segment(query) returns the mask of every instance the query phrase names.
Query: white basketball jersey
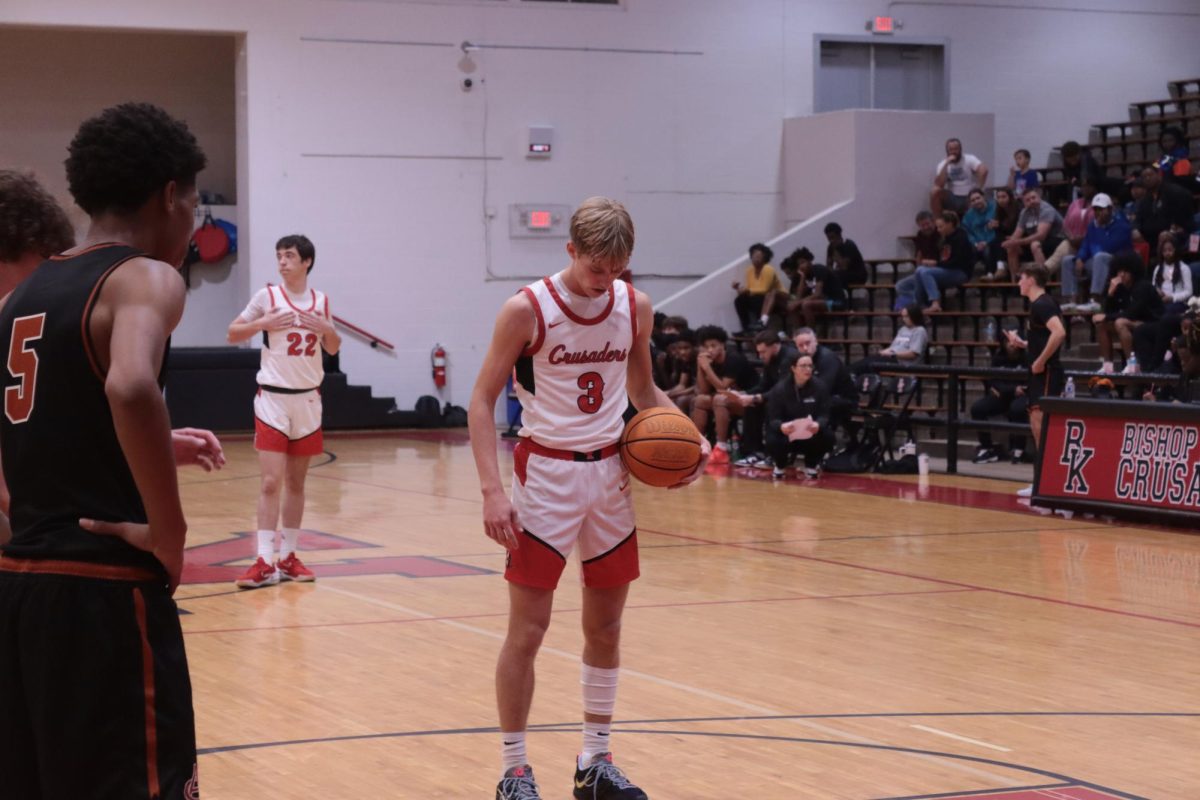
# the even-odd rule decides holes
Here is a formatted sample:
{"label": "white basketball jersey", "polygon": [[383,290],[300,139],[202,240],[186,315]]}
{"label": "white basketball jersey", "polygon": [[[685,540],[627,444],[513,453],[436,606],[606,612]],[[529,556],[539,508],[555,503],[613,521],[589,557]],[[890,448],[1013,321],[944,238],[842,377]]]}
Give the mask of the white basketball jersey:
{"label": "white basketball jersey", "polygon": [[[267,346],[262,348],[257,383],[261,385],[292,389],[312,389],[320,387],[324,374],[320,336],[315,332],[297,326],[281,330],[267,331]],[[268,284],[266,288],[268,303],[266,311],[281,305],[292,309],[320,315],[329,318],[328,300],[324,293],[311,288],[304,301],[296,303],[289,297],[283,287]]]}
{"label": "white basketball jersey", "polygon": [[522,434],[547,447],[587,453],[618,442],[624,426],[623,415],[629,404],[626,388],[627,364],[638,331],[634,291],[630,285],[618,279],[609,290],[607,303],[591,318],[585,318],[570,309],[560,278],[546,278],[521,289],[533,303],[536,320],[534,337],[517,362],[515,388],[522,407]]}

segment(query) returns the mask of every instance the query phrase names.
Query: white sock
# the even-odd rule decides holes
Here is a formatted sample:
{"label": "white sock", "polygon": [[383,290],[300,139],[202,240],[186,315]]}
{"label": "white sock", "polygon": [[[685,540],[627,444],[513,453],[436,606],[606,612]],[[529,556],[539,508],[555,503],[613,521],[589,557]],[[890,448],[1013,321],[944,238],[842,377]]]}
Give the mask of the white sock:
{"label": "white sock", "polygon": [[724,450],[728,450],[728,441],[719,441],[716,443],[716,447]]}
{"label": "white sock", "polygon": [[510,732],[501,731],[503,772],[506,772],[514,767],[521,766],[529,763],[526,748],[526,731]]}
{"label": "white sock", "polygon": [[272,564],[274,560],[274,546],[275,532],[271,530],[259,530],[257,533],[257,553],[258,557],[263,559],[268,565]]}
{"label": "white sock", "polygon": [[298,544],[299,529],[293,528],[282,528],[282,538],[279,556],[280,560],[284,560],[290,555],[296,552]]}
{"label": "white sock", "polygon": [[609,752],[611,748],[609,742],[611,723],[602,723],[583,721],[583,742],[578,766],[583,769],[598,754]]}

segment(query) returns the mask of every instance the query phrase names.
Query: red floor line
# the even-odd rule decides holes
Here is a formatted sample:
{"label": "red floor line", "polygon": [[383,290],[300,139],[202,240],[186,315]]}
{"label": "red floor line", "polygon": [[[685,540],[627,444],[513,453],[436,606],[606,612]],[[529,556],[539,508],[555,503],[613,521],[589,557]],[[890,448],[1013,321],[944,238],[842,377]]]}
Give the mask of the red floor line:
{"label": "red floor line", "polygon": [[999,594],[1023,599],[1036,600],[1071,607],[1200,629],[1199,623],[1075,602],[1048,597],[914,574],[893,570],[783,551],[745,545],[734,542],[721,542],[682,534],[639,528],[641,532],[692,541],[782,556],[831,565],[924,581],[945,585]]}
{"label": "red floor line", "polygon": [[[971,589],[948,589],[923,591],[867,593],[843,595],[808,595],[764,598],[751,598],[727,600],[695,601],[655,604],[628,604],[626,610],[691,607],[696,606],[745,604],[815,600],[835,600],[930,595],[967,592]],[[365,625],[447,621],[487,618],[507,617],[508,611],[474,614],[357,621],[235,628],[211,629],[185,631],[185,635],[248,632],[258,631],[358,626]],[[553,614],[575,613],[582,609],[576,608],[555,608]],[[190,598],[178,598],[178,602],[184,602]]]}

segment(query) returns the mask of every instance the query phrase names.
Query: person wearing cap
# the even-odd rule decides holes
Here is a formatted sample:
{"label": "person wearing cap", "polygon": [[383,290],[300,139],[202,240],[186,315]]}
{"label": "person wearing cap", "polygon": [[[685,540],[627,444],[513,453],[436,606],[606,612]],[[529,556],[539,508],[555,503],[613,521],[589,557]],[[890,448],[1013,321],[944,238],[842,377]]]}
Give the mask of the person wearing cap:
{"label": "person wearing cap", "polygon": [[[1093,216],[1077,254],[1063,258],[1062,289],[1064,299],[1069,301],[1063,307],[1063,311],[1078,311],[1096,314],[1101,311],[1101,304],[1107,293],[1111,260],[1114,255],[1133,249],[1132,230],[1130,223],[1115,211],[1112,198],[1107,193],[1097,193],[1092,199],[1091,205]],[[1089,297],[1084,299],[1080,280],[1084,277],[1089,277]]]}

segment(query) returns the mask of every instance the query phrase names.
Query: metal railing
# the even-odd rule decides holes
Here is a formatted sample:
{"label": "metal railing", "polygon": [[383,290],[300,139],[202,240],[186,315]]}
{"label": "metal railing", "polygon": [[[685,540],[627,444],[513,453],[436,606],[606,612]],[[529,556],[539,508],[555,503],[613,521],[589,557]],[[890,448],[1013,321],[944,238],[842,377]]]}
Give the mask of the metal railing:
{"label": "metal railing", "polygon": [[[987,430],[1029,432],[1029,425],[997,420],[974,420],[963,417],[966,396],[962,384],[966,381],[996,379],[1010,381],[1027,382],[1031,377],[1028,368],[1010,369],[985,367],[919,365],[888,365],[880,367],[879,372],[889,374],[906,374],[939,380],[939,408],[941,397],[945,399],[945,414],[926,415],[919,412],[910,412],[909,423],[945,429],[947,444],[947,473],[957,474],[959,434],[964,431]],[[1105,374],[1087,371],[1067,370],[1064,376],[1074,379],[1078,399],[1088,398],[1088,382],[1097,377],[1109,379],[1122,397],[1126,387],[1156,386],[1177,388],[1184,395],[1187,390],[1187,381],[1183,376],[1163,373],[1126,374]],[[941,385],[942,380],[946,383],[944,394]]]}

